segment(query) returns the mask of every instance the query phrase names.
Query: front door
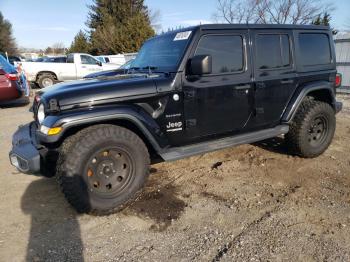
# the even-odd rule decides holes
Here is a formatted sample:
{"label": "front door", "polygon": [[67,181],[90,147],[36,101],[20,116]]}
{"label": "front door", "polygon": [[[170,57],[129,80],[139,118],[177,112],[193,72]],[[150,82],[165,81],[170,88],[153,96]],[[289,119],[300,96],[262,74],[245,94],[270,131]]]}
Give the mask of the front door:
{"label": "front door", "polygon": [[90,56],[86,55],[80,55],[81,63],[82,64],[77,64],[77,78],[80,79],[84,77],[89,74],[97,72],[102,71],[102,67],[99,65],[97,60]]}
{"label": "front door", "polygon": [[183,86],[184,98],[184,106],[186,133],[187,138],[203,137],[213,135],[222,135],[240,131],[246,126],[252,114],[253,108],[253,99],[250,63],[247,57],[249,57],[249,48],[247,48],[248,39],[248,34],[247,30],[231,30],[217,34],[203,33],[200,38],[196,47],[192,52],[191,57],[198,55],[210,55],[212,58],[212,73],[208,75],[204,75],[196,78],[186,75]]}

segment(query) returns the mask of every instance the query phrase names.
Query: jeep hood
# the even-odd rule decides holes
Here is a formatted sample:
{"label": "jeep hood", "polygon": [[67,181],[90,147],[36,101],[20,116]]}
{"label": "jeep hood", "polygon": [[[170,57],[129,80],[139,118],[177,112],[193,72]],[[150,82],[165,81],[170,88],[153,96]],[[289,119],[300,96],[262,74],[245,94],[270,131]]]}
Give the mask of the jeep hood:
{"label": "jeep hood", "polygon": [[41,95],[41,98],[48,103],[52,99],[56,99],[58,102],[60,107],[66,107],[84,104],[91,104],[89,105],[108,103],[117,100],[122,100],[122,98],[126,98],[130,99],[133,97],[156,94],[157,90],[154,79],[160,76],[136,75],[122,75],[120,76],[111,78],[89,79],[77,81],[61,83],[40,90],[38,94]]}

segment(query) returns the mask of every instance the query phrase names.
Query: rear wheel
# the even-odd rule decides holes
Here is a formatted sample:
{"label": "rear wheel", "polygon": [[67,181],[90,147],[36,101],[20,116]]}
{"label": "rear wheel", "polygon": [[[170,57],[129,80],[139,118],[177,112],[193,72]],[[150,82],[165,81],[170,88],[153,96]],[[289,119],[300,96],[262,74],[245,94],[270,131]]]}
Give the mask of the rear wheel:
{"label": "rear wheel", "polygon": [[334,136],[336,126],[335,111],[329,104],[320,101],[316,101],[311,98],[308,98],[303,101],[296,114],[290,127],[290,131],[286,136],[286,142],[292,152],[302,157],[311,158],[321,155],[329,146]]}
{"label": "rear wheel", "polygon": [[54,76],[51,74],[41,74],[38,78],[37,82],[40,88],[43,88],[54,85],[56,80]]}
{"label": "rear wheel", "polygon": [[80,213],[109,214],[120,210],[129,204],[135,199],[142,188],[148,176],[150,163],[148,151],[142,140],[135,134],[129,130],[121,127],[110,125],[99,125],[83,130],[64,142],[58,163],[58,174],[64,194],[70,204]]}

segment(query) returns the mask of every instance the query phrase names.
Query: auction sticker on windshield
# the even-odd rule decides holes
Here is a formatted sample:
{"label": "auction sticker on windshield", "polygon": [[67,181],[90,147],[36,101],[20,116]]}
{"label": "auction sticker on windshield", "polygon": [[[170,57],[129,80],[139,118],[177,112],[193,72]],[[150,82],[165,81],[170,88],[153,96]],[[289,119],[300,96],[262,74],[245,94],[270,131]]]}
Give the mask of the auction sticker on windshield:
{"label": "auction sticker on windshield", "polygon": [[190,36],[192,31],[184,31],[186,32],[181,32],[177,33],[174,39],[174,41],[187,40]]}

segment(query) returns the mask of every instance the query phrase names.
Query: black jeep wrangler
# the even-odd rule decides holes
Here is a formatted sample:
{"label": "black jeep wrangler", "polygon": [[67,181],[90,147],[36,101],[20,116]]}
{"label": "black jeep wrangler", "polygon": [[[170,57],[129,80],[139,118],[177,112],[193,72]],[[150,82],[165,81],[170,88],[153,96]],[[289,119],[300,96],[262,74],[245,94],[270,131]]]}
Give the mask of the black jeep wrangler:
{"label": "black jeep wrangler", "polygon": [[32,108],[35,121],[20,127],[13,137],[13,148],[10,154],[11,163],[24,173],[39,174],[48,177],[57,175],[67,200],[80,212],[106,214],[119,210],[135,199],[148,177],[150,164],[160,161],[170,161],[241,144],[251,143],[282,135],[293,154],[308,158],[319,156],[328,148],[334,135],[336,124],[335,114],[341,110],[342,104],[335,100],[335,90],[341,80],[336,71],[335,54],[331,31],[328,27],[314,26],[267,25],[203,25],[166,33],[155,37],[145,43],[127,74],[58,84],[45,90],[36,97]]}

